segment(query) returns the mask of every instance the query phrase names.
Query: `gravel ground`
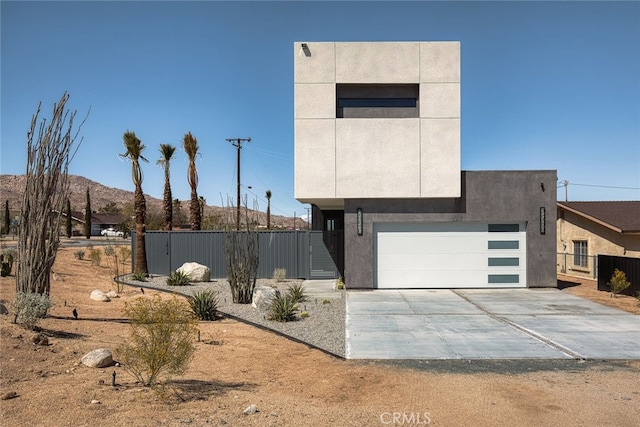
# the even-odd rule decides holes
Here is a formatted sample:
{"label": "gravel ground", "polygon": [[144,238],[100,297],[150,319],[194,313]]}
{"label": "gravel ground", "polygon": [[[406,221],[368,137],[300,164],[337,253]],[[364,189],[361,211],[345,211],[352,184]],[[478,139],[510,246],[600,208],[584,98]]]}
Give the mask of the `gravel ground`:
{"label": "gravel ground", "polygon": [[[302,319],[298,316],[296,321],[282,322],[267,320],[265,312],[258,311],[249,304],[233,304],[230,288],[227,279],[217,279],[204,283],[196,283],[185,286],[166,286],[167,276],[153,276],[143,282],[132,280],[127,276],[121,278],[126,285],[138,288],[144,288],[176,293],[183,295],[190,295],[197,291],[208,289],[215,291],[218,296],[218,309],[224,316],[276,332],[294,340],[305,343],[330,354],[343,358],[345,357],[345,293],[340,291],[340,297],[332,298],[327,300],[310,296],[309,301],[299,304],[300,311],[307,311],[310,316]],[[292,285],[298,283],[303,283],[303,280],[287,280],[276,285],[282,294]],[[257,285],[272,286],[275,282],[270,279],[257,279]]]}

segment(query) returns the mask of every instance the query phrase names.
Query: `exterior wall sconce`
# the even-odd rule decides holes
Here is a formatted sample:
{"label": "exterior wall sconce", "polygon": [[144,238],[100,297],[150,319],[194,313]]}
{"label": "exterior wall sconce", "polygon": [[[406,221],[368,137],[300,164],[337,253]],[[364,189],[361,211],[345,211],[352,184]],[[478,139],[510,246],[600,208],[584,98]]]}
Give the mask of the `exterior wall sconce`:
{"label": "exterior wall sconce", "polygon": [[311,52],[310,51],[307,43],[302,43],[301,46],[301,48],[305,56],[309,57],[311,56]]}
{"label": "exterior wall sconce", "polygon": [[544,207],[540,207],[540,234],[545,236],[546,232],[546,208]]}
{"label": "exterior wall sconce", "polygon": [[357,235],[362,237],[363,233],[363,212],[362,208],[357,208]]}

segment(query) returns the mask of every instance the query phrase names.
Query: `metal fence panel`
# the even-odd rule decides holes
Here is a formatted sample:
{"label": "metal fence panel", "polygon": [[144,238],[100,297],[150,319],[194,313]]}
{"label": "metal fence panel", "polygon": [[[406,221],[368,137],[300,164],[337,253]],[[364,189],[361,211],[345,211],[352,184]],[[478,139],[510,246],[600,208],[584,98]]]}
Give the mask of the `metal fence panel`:
{"label": "metal fence panel", "polygon": [[611,287],[608,284],[613,274],[615,269],[622,271],[626,274],[627,280],[632,284],[628,288],[621,292],[621,294],[632,296],[639,295],[640,291],[640,258],[621,257],[605,255],[598,255],[598,290],[607,291],[611,291]]}
{"label": "metal fence panel", "polygon": [[[197,262],[208,266],[211,270],[212,277],[226,277],[226,269],[224,253],[225,239],[225,231],[147,231],[145,237],[149,273],[166,275],[180,267],[184,262]],[[283,268],[287,270],[287,278],[297,278],[306,279],[311,278],[311,246],[316,254],[328,252],[322,240],[322,231],[262,231],[258,232],[260,256],[260,262],[258,272],[258,278],[272,278],[275,268]],[[328,272],[323,277],[337,277],[335,265],[327,267]],[[132,233],[132,268],[135,258],[135,233]]]}

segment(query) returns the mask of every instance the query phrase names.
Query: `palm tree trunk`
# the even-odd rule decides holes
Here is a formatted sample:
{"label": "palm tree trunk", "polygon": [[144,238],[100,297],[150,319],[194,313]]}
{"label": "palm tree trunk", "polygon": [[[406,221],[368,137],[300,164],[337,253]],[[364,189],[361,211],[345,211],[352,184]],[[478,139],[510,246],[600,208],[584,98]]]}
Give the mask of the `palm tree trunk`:
{"label": "palm tree trunk", "polygon": [[145,223],[146,217],[146,201],[140,185],[136,185],[134,204],[136,224],[136,248],[135,273],[139,273],[148,274],[148,269],[146,255],[145,235],[146,229]]}
{"label": "palm tree trunk", "polygon": [[170,185],[169,169],[168,164],[165,169],[165,182],[163,198],[164,217],[165,225],[165,230],[172,230],[173,224],[173,202],[172,193]]}
{"label": "palm tree trunk", "polygon": [[190,214],[191,230],[201,230],[201,209],[200,202],[198,198],[197,192],[193,187],[191,192],[190,209]]}

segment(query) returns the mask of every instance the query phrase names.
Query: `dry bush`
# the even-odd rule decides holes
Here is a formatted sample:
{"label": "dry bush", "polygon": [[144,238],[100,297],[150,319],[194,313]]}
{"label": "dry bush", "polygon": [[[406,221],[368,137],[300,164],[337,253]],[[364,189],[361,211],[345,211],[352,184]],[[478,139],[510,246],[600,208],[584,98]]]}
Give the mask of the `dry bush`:
{"label": "dry bush", "polygon": [[151,298],[138,298],[133,303],[125,304],[124,314],[130,319],[131,325],[130,339],[119,347],[115,352],[125,370],[136,378],[138,382],[145,386],[152,386],[162,379],[166,379],[170,376],[184,373],[195,351],[193,343],[197,334],[197,322],[187,303],[175,296],[165,301],[157,295]]}

